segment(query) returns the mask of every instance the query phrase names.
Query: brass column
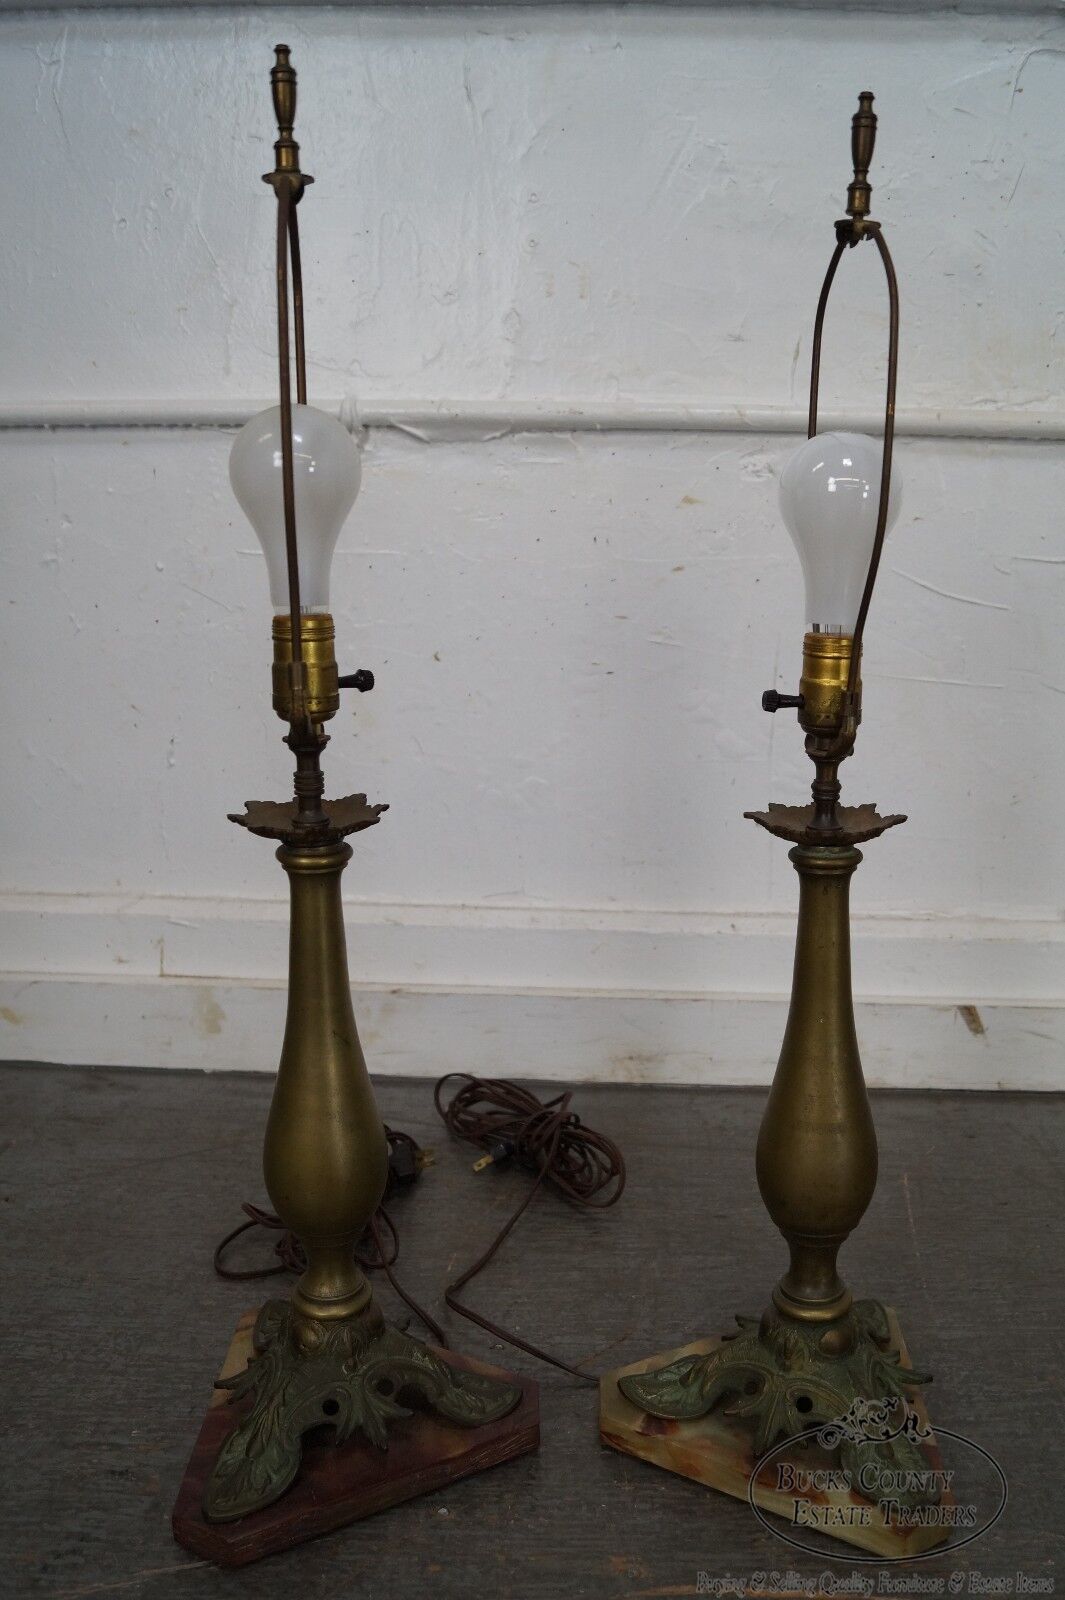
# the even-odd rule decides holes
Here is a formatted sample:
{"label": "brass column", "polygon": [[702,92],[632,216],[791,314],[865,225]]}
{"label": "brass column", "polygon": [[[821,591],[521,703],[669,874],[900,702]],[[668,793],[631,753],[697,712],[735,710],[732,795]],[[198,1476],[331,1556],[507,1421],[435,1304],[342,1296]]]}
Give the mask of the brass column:
{"label": "brass column", "polygon": [[362,1315],[371,1304],[370,1282],[353,1258],[354,1247],[383,1196],[387,1173],[387,1147],[358,1036],[352,1008],[339,880],[353,850],[344,842],[315,849],[283,845],[276,854],[291,882],[291,913],[288,1015],[281,1058],[266,1133],[263,1163],[267,1189],[276,1212],[302,1242],[309,1263],[292,1294],[293,1305],[304,1317],[325,1320]]}
{"label": "brass column", "polygon": [[811,1324],[829,1321],[849,1310],[852,1297],[839,1278],[836,1261],[840,1246],[862,1217],[874,1192],[877,1173],[877,1144],[861,1067],[854,1022],[850,971],[849,882],[863,856],[854,848],[797,846],[789,854],[801,881],[792,994],[783,1045],[758,1138],[756,1162],[759,1187],[768,1212],[788,1243],[792,1261],[772,1296],[779,1312]]}

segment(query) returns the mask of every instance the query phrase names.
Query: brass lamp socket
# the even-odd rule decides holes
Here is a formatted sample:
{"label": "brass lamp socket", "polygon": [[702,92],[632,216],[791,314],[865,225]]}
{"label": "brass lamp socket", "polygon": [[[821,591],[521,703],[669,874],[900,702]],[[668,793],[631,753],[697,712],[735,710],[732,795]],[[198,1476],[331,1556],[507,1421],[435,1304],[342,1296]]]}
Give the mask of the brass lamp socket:
{"label": "brass lamp socket", "polygon": [[[844,699],[850,669],[853,641],[850,635],[809,632],[804,636],[802,674],[799,689],[804,701],[797,717],[807,733],[818,734],[834,733],[843,723]],[[861,679],[859,675],[856,687],[858,703],[858,722],[860,718]]]}
{"label": "brass lamp socket", "polygon": [[[328,614],[308,614],[299,618],[306,701],[306,714],[311,721],[317,723],[330,719],[338,712],[340,703],[337,666],[334,652],[335,630],[333,618]],[[293,720],[292,686],[291,680],[292,650],[291,615],[276,614],[273,619],[273,665],[272,670],[273,706],[278,715],[287,721]]]}

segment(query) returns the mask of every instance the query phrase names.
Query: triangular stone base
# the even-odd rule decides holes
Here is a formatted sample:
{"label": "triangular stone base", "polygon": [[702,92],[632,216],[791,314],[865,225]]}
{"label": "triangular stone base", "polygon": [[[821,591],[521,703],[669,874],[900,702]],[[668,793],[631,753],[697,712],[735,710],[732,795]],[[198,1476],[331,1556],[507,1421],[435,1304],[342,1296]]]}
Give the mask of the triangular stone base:
{"label": "triangular stone base", "polygon": [[[356,1436],[339,1448],[327,1440],[305,1439],[300,1473],[292,1487],[273,1504],[231,1523],[210,1523],[202,1516],[201,1503],[204,1488],[222,1442],[237,1420],[238,1407],[227,1406],[225,1391],[216,1390],[189,1462],[171,1518],[175,1540],[195,1554],[224,1566],[244,1565],[342,1527],[405,1500],[433,1492],[465,1476],[477,1473],[539,1447],[538,1387],[536,1382],[448,1351],[435,1350],[450,1366],[504,1378],[523,1389],[520,1404],[502,1420],[474,1428],[461,1427],[423,1410],[389,1425],[389,1448],[384,1452]],[[247,1365],[257,1310],[241,1317],[219,1377],[233,1376]]]}
{"label": "triangular stone base", "polygon": [[[713,1337],[660,1353],[603,1375],[600,1384],[600,1437],[604,1444],[745,1501],[755,1461],[751,1426],[720,1407],[702,1417],[683,1421],[662,1419],[643,1412],[619,1391],[618,1378],[664,1366],[685,1356],[707,1354],[725,1341]],[[817,1528],[796,1526],[796,1496],[777,1488],[776,1462],[791,1462],[807,1471],[814,1467],[833,1465],[832,1457],[815,1446],[782,1452],[757,1480],[753,1497],[760,1510],[782,1519],[780,1532],[802,1544],[814,1531],[885,1557],[903,1560],[945,1543],[950,1535],[944,1528],[901,1528],[887,1523],[878,1506],[853,1491],[842,1489],[802,1496],[797,1514],[804,1520],[817,1517]],[[903,1365],[911,1365],[893,1310],[887,1308],[893,1346],[899,1349]],[[942,1461],[934,1436],[922,1446],[931,1471],[942,1471]],[[909,1401],[925,1426],[929,1423],[923,1402],[917,1393]],[[942,1503],[954,1504],[948,1491]]]}

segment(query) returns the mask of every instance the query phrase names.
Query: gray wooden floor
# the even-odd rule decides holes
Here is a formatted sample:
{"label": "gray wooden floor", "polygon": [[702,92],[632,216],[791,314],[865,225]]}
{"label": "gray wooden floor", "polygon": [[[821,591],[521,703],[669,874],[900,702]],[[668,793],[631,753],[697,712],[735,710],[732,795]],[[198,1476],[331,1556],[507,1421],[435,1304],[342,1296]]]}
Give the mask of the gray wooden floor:
{"label": "gray wooden floor", "polygon": [[[546,1596],[663,1597],[698,1593],[699,1577],[764,1573],[763,1593],[798,1593],[795,1576],[852,1572],[844,1547],[824,1545],[843,1559],[800,1554],[765,1531],[744,1505],[599,1447],[595,1391],[543,1368],[541,1452],[246,1570],[227,1574],[189,1557],[170,1541],[168,1513],[236,1315],[259,1298],[255,1287],[220,1283],[211,1272],[211,1249],[246,1197],[264,1199],[258,1160],[270,1079],[14,1065],[0,1067],[0,1214],[4,1228],[0,1595],[147,1599],[395,1597]],[[997,1526],[963,1552],[921,1564],[921,1575],[1061,1577],[1062,1471],[1062,1142],[1065,1102],[1057,1097],[899,1092],[876,1096],[882,1170],[876,1199],[844,1258],[853,1287],[896,1304],[916,1362],[933,1368],[932,1418],[989,1449],[1008,1475],[1009,1503]],[[599,1086],[578,1091],[578,1113],[620,1142],[629,1159],[630,1185],[618,1209],[598,1216],[575,1212],[551,1195],[540,1199],[471,1297],[492,1316],[582,1362],[612,1366],[729,1325],[733,1311],[759,1311],[781,1266],[782,1246],[762,1210],[752,1171],[761,1092]],[[389,1081],[378,1086],[383,1116],[438,1150],[420,1188],[397,1203],[403,1281],[436,1307],[444,1278],[493,1233],[525,1182],[518,1173],[471,1174],[469,1148],[450,1145],[434,1115],[427,1083]],[[457,1346],[502,1360],[512,1359],[459,1319],[445,1322]]]}

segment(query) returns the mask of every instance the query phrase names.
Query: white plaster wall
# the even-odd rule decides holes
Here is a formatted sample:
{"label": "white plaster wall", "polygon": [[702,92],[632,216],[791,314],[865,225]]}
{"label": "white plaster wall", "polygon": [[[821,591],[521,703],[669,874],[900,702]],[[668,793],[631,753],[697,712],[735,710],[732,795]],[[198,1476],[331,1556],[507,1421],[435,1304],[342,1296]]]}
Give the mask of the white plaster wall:
{"label": "white plaster wall", "polygon": [[[776,477],[801,421],[813,304],[848,175],[848,126],[858,88],[874,88],[882,125],[873,178],[902,279],[902,518],[889,546],[866,649],[866,718],[847,793],[911,813],[908,827],[871,846],[856,884],[856,973],[873,1081],[1054,1086],[1065,1041],[1063,785],[1065,405],[1061,382],[1064,21],[1049,16],[898,14],[599,8],[38,13],[0,17],[0,91],[10,172],[0,262],[5,317],[0,392],[4,616],[0,1047],[11,1056],[227,1066],[269,1066],[285,943],[283,889],[270,850],[224,821],[246,796],[283,795],[289,766],[267,699],[269,618],[261,557],[227,490],[225,427],[270,396],[274,357],[268,69],[275,40],[290,42],[302,82],[298,134],[315,184],[303,207],[312,399],[368,418],[364,488],[335,562],[334,603],[344,665],[374,667],[379,687],[333,723],[329,778],[393,804],[381,827],[359,841],[347,885],[353,972],[374,1025],[371,1065],[754,1081],[771,1071],[789,974],[795,886],[784,848],[741,819],[744,808],[802,797],[809,777],[796,726],[757,710],[764,686],[795,687],[802,623],[797,565],[776,513]],[[874,257],[847,259],[825,349],[826,408],[872,414],[879,402],[885,319]]]}

